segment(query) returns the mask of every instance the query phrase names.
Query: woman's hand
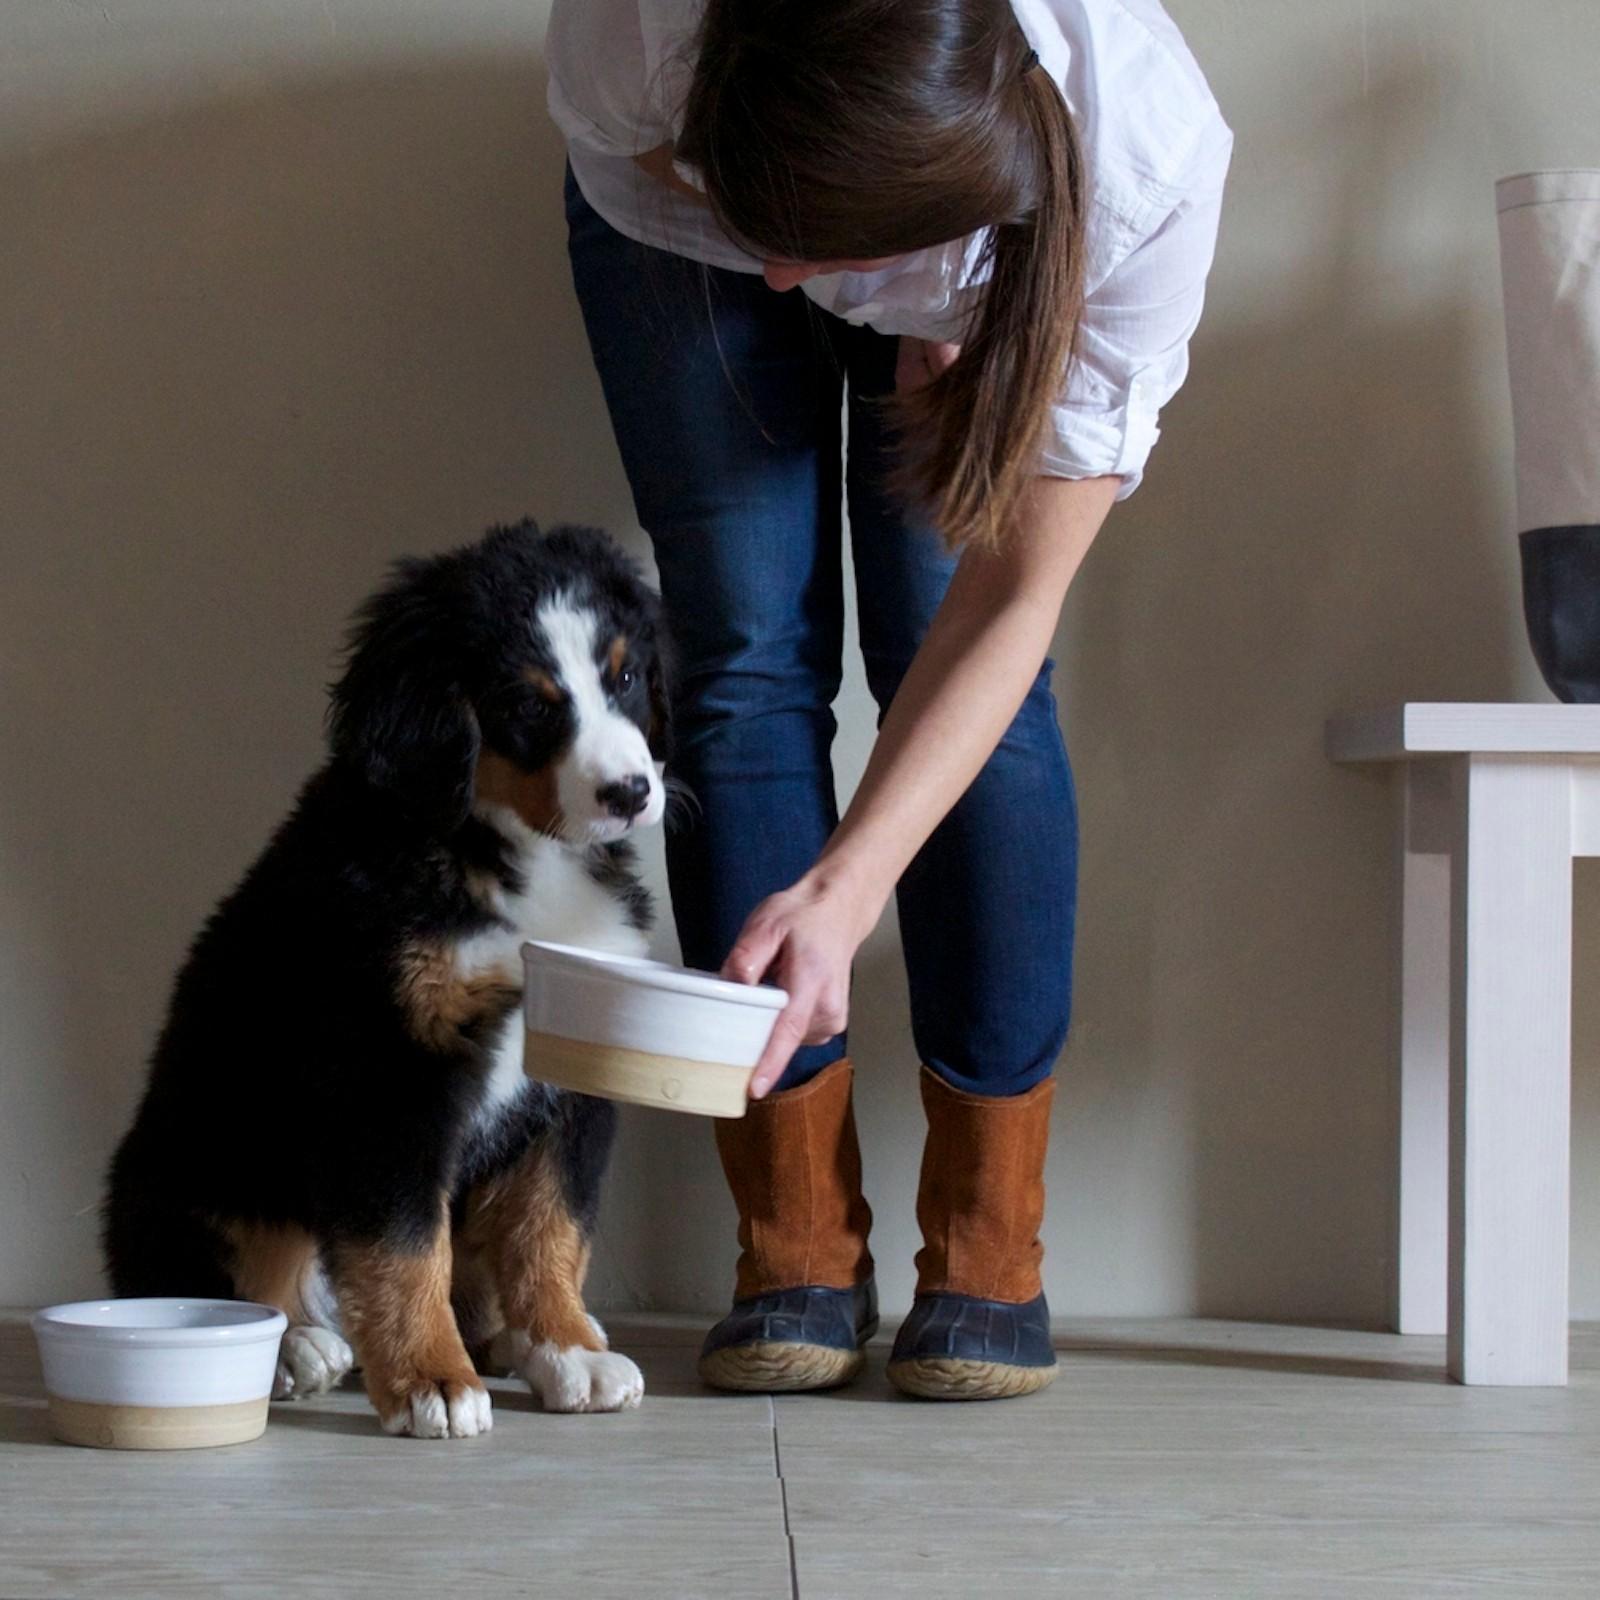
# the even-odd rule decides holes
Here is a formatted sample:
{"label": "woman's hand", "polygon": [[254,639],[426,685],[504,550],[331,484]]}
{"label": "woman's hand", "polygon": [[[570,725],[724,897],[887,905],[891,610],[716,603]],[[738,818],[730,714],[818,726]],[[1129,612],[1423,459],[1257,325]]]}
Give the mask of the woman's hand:
{"label": "woman's hand", "polygon": [[763,900],[750,915],[722,969],[723,976],[750,985],[767,978],[787,990],[790,1001],[778,1018],[750,1085],[751,1099],[762,1098],[780,1078],[795,1051],[803,1044],[823,1043],[845,1029],[848,1013],[851,966],[855,952],[876,923],[887,898],[887,888],[828,875],[822,864],[791,887]]}
{"label": "woman's hand", "polygon": [[683,180],[673,166],[674,156],[674,146],[669,142],[637,155],[633,158],[636,164],[651,177],[682,196],[701,206],[707,205],[706,196]]}
{"label": "woman's hand", "polygon": [[903,335],[898,340],[895,387],[897,394],[905,394],[920,389],[937,377],[960,356],[960,344],[934,342]]}

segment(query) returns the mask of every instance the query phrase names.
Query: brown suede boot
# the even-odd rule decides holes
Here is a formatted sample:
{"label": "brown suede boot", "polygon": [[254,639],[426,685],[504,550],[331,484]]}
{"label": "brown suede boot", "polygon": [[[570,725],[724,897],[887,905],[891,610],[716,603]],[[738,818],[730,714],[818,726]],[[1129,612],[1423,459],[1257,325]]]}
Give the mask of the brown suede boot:
{"label": "brown suede boot", "polygon": [[852,1067],[847,1059],[832,1064],[806,1084],[752,1103],[744,1118],[716,1122],[717,1142],[727,1180],[739,1212],[739,1258],[733,1309],[707,1335],[698,1368],[703,1379],[716,1387],[765,1393],[833,1387],[857,1375],[864,1363],[864,1344],[878,1325],[872,1259],[866,1246],[871,1214],[861,1191],[861,1164],[851,1102]]}
{"label": "brown suede boot", "polygon": [[956,1090],[925,1067],[921,1082],[928,1127],[916,1214],[926,1243],[917,1256],[918,1287],[913,1309],[898,1334],[887,1371],[901,1390],[928,1398],[957,1399],[1000,1398],[1034,1392],[1053,1380],[1056,1369],[1039,1269],[1043,1249],[1038,1236],[1044,1209],[1043,1173],[1054,1084],[1048,1079],[1021,1095],[1008,1098],[981,1097]]}

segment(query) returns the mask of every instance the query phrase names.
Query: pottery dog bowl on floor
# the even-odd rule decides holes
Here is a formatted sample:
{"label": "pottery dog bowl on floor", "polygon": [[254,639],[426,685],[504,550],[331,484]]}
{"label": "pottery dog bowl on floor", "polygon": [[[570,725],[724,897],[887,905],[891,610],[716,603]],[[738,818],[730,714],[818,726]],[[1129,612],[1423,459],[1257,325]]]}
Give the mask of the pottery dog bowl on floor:
{"label": "pottery dog bowl on floor", "polygon": [[750,1078],[788,996],[778,988],[740,984],[665,963],[538,941],[524,945],[525,1071],[534,1079],[587,1094],[660,1108],[723,1117],[741,1117],[746,1111]]}
{"label": "pottery dog bowl on floor", "polygon": [[42,1363],[52,1431],[64,1443],[124,1449],[182,1449],[239,1443],[257,1438],[265,1429],[279,1343],[286,1326],[284,1313],[266,1305],[231,1300],[146,1298],[79,1302],[42,1309],[32,1319]]}

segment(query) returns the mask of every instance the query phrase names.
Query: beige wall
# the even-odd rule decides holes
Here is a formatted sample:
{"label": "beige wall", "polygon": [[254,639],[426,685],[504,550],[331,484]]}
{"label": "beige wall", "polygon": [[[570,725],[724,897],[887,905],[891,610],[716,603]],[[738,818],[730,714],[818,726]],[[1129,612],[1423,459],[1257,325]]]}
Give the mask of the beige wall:
{"label": "beige wall", "polygon": [[[321,694],[343,618],[392,555],[459,542],[496,517],[594,518],[638,541],[566,277],[557,192],[561,151],[542,113],[539,0],[106,0],[106,5],[5,7],[0,23],[0,1304],[90,1292],[97,1279],[93,1210],[108,1149],[128,1116],[170,976],[199,920],[245,865],[317,756]],[[1207,320],[1145,489],[1116,515],[1070,603],[1059,641],[1063,710],[1081,787],[1085,839],[1078,1005],[1052,1152],[1049,1290],[1058,1309],[1377,1320],[1383,1313],[1390,1205],[1387,801],[1378,780],[1329,769],[1318,746],[1326,713],[1396,697],[1543,698],[1519,622],[1491,180],[1516,168],[1600,162],[1600,13],[1589,0],[1172,1],[1239,136],[1235,175]],[[635,1114],[619,1151],[597,1273],[603,1302],[713,1305],[729,1284],[731,1224],[704,1125]],[[919,1116],[893,926],[863,951],[855,1006],[864,1134],[887,1303],[908,1299]],[[1574,1311],[1600,1316],[1600,985],[1600,874],[1580,883]],[[856,662],[850,664],[839,765],[853,781],[871,732]],[[290,1123],[317,1110],[281,1105],[263,1083],[260,1114]]]}

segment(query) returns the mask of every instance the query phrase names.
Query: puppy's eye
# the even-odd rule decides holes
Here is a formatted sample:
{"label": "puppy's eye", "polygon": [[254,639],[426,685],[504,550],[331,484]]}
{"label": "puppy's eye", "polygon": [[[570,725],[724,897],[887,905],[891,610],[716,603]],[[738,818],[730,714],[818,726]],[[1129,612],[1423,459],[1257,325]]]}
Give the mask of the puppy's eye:
{"label": "puppy's eye", "polygon": [[626,694],[633,688],[637,681],[637,675],[633,667],[625,666],[617,673],[616,684],[616,690],[618,694]]}

